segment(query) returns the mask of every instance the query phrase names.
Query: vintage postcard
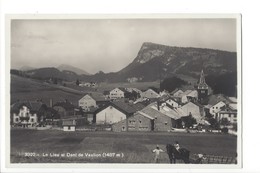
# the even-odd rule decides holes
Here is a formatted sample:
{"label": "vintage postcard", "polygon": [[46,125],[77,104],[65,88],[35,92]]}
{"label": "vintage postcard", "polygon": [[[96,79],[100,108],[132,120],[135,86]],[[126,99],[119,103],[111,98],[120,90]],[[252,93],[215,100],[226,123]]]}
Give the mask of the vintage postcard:
{"label": "vintage postcard", "polygon": [[7,87],[9,91],[6,98],[6,128],[6,165],[11,168],[33,167],[38,168],[64,166],[64,167],[99,168],[100,163],[111,168],[145,168],[149,163],[149,168],[190,168],[242,168],[241,145],[242,118],[241,109],[241,15],[183,14],[181,15],[6,15],[6,65]]}

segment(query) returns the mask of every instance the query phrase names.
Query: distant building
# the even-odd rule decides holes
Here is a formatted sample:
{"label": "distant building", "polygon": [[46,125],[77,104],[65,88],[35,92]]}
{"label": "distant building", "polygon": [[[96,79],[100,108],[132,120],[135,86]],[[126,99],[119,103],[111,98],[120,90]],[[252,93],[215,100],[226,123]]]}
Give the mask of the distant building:
{"label": "distant building", "polygon": [[79,100],[78,105],[79,103],[79,108],[80,106],[83,110],[87,110],[91,107],[98,107],[102,106],[110,101],[104,97],[106,96],[102,95],[104,94],[98,93],[90,93],[88,94],[87,94]]}
{"label": "distant building", "polygon": [[208,95],[208,92],[209,88],[205,81],[205,78],[203,70],[201,72],[199,83],[197,87],[198,95],[198,99],[199,101],[203,101]]}
{"label": "distant building", "polygon": [[151,89],[147,89],[149,90],[144,91],[141,95],[142,98],[146,98],[151,99],[160,97],[160,95],[158,93]]}
{"label": "distant building", "polygon": [[124,98],[125,96],[125,89],[123,88],[116,88],[112,90],[111,89],[109,96],[111,100],[117,99],[120,98]]}

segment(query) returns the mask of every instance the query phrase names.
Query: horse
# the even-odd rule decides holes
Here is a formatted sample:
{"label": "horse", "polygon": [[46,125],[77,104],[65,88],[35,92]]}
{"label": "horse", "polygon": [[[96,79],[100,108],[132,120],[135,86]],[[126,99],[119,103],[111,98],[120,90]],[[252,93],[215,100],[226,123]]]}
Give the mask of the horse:
{"label": "horse", "polygon": [[190,163],[189,154],[190,156],[190,151],[184,148],[180,148],[180,149],[178,152],[177,150],[173,145],[169,144],[167,144],[166,147],[167,153],[169,157],[170,161],[170,163],[176,163],[177,158],[179,160],[183,160],[184,163]]}

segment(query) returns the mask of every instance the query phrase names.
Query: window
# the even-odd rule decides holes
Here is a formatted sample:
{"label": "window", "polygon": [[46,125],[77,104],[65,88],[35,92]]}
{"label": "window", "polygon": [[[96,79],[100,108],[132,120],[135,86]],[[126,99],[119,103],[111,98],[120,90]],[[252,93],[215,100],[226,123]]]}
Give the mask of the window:
{"label": "window", "polygon": [[68,130],[72,129],[70,128],[72,127],[68,126]]}
{"label": "window", "polygon": [[139,121],[140,125],[142,122],[140,119]]}
{"label": "window", "polygon": [[20,120],[17,118],[15,118],[15,121],[18,122]]}
{"label": "window", "polygon": [[218,107],[215,108],[218,109]]}
{"label": "window", "polygon": [[237,118],[237,115],[235,113],[234,118]]}
{"label": "window", "polygon": [[165,122],[165,126],[166,125],[169,123]]}
{"label": "window", "polygon": [[34,122],[34,119],[31,119],[31,122]]}

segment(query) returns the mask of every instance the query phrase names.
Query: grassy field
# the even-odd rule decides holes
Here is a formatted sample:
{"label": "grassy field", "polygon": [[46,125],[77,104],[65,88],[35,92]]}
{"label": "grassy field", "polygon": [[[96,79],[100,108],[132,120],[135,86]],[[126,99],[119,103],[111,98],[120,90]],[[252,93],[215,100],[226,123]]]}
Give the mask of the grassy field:
{"label": "grassy field", "polygon": [[[129,132],[120,133],[108,132],[66,132],[55,130],[49,130],[41,131],[25,129],[11,129],[11,163],[153,163],[154,154],[150,151],[158,145],[165,151],[165,145],[174,141],[179,141],[180,145],[191,151],[191,155],[197,153],[201,153],[235,157],[236,153],[237,139],[235,136],[220,134],[197,134],[175,133],[157,133]],[[161,163],[167,163],[169,162],[167,153],[161,153]],[[102,153],[115,153],[119,155],[109,154],[105,157]],[[96,154],[91,156],[85,156],[85,153]],[[61,157],[64,152],[65,156]],[[56,157],[52,156],[57,153]]]}
{"label": "grassy field", "polygon": [[100,83],[97,88],[81,87],[75,85],[71,83],[65,87],[61,85],[56,85],[28,78],[24,78],[16,75],[11,75],[11,101],[12,103],[18,100],[24,101],[25,100],[33,101],[42,99],[41,100],[49,106],[50,99],[52,99],[54,104],[59,101],[63,101],[66,99],[73,103],[74,105],[78,105],[78,100],[83,97],[86,93],[91,92],[97,91],[102,93],[105,91],[111,90],[116,87],[135,87],[139,89],[146,89],[151,86],[159,87],[159,82],[153,82],[131,83]]}

